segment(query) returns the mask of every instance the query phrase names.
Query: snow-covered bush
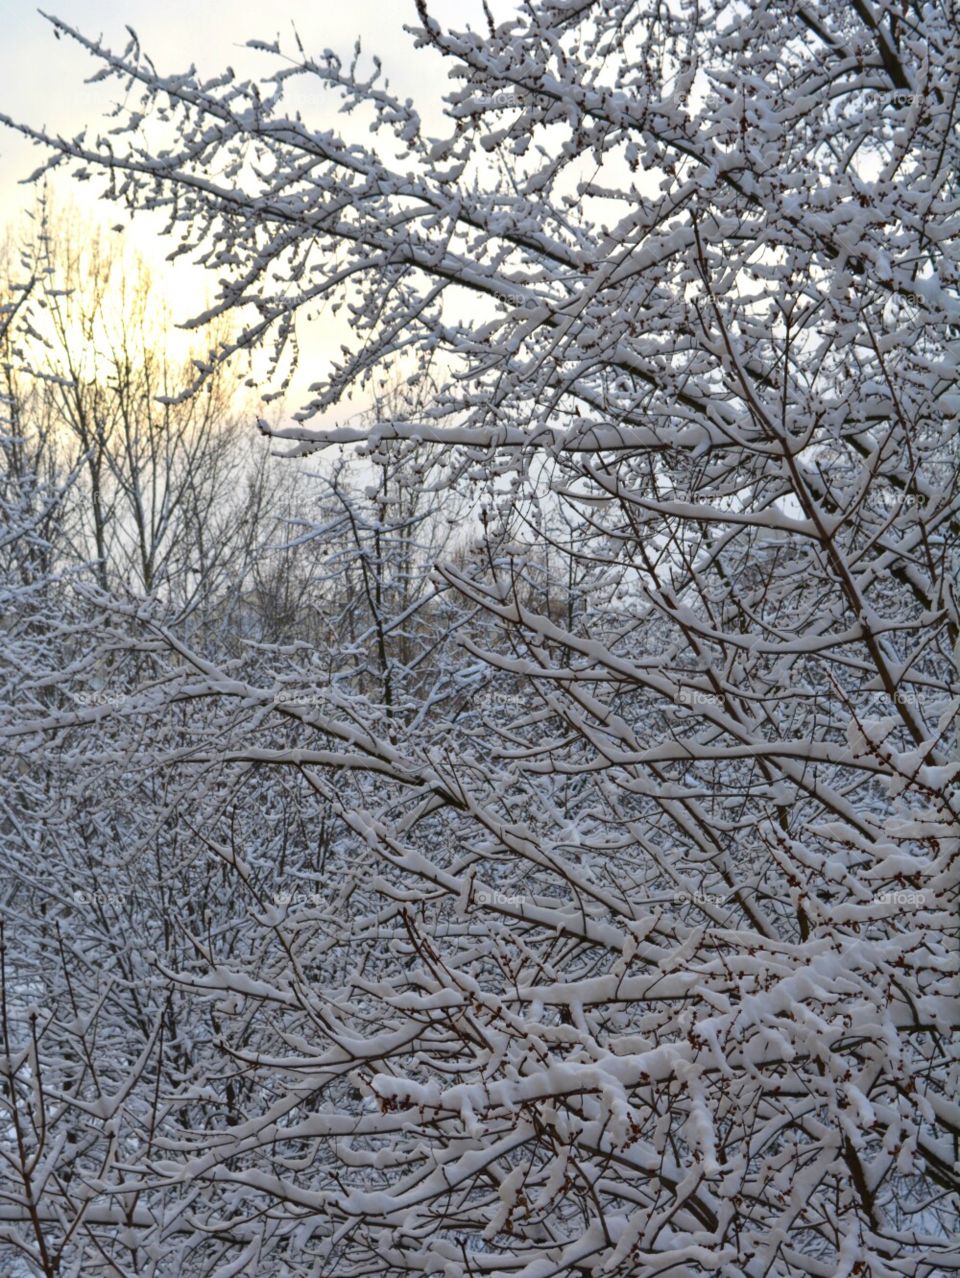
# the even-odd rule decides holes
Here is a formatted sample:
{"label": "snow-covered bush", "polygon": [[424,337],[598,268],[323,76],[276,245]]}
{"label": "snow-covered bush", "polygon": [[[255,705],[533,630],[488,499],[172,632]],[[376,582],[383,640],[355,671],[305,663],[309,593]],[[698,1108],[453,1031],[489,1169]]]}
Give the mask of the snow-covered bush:
{"label": "snow-covered bush", "polygon": [[[470,1275],[635,1274],[926,1278],[952,1271],[958,1153],[956,1004],[958,613],[958,131],[960,28],[949,5],[802,3],[746,6],[532,1],[482,32],[446,30],[420,1],[414,38],[448,60],[447,133],[438,137],[373,69],[296,49],[263,84],[159,74],[133,41],[119,56],[65,26],[129,92],[108,139],[33,137],[135,209],[155,209],[220,282],[213,311],[238,325],[199,377],[247,347],[271,339],[280,382],[300,318],[325,301],[348,308],[349,345],[317,373],[311,403],[269,433],[295,456],[350,442],[432,496],[477,497],[466,546],[437,558],[436,581],[460,598],[456,643],[439,644],[433,678],[409,682],[402,724],[385,692],[386,648],[374,681],[299,676],[312,701],[276,711],[269,662],[247,677],[167,638],[176,697],[211,701],[213,718],[186,724],[181,763],[218,769],[286,768],[335,818],[334,852],[323,872],[264,900],[270,838],[236,849],[209,833],[245,922],[195,939],[191,962],[165,978],[197,1010],[217,1002],[205,1080],[188,1083],[127,1175],[130,1194],[175,1185],[195,1238],[170,1273]],[[316,129],[283,102],[299,79],[330,88],[376,129],[376,142]],[[347,391],[429,371],[438,390],[359,425],[331,420]],[[164,1226],[133,1223],[128,1244],[153,1248]]]}

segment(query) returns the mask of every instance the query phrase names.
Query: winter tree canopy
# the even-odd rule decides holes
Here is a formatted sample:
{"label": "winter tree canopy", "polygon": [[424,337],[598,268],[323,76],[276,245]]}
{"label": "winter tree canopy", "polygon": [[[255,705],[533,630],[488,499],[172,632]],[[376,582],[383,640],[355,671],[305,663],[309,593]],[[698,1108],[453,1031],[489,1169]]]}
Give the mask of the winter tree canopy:
{"label": "winter tree canopy", "polygon": [[[244,623],[229,642],[212,602],[198,631],[162,592],[120,590],[103,576],[71,593],[85,657],[47,641],[43,696],[8,696],[3,727],[19,794],[3,835],[18,851],[18,989],[5,958],[2,1239],[31,1273],[545,1278],[564,1275],[753,1278],[941,1278],[960,1269],[957,953],[960,683],[958,418],[960,414],[960,21],[952,3],[815,0],[745,5],[527,0],[465,30],[416,0],[409,38],[450,72],[442,104],[397,98],[378,59],[262,42],[263,80],[163,73],[131,38],[121,53],[52,18],[116,84],[120,105],[102,133],[59,138],[6,119],[69,170],[135,216],[160,213],[171,250],[206,266],[216,296],[192,324],[213,338],[165,403],[176,409],[265,350],[258,426],[276,451],[321,475],[321,498],[242,567]],[[309,398],[278,413],[303,334],[319,313],[343,318],[344,345],[318,365]],[[76,671],[95,667],[117,692],[110,706],[77,704]],[[343,109],[339,130],[311,126],[308,90],[331,93]],[[82,909],[47,882],[60,860],[73,868]],[[48,854],[53,803],[73,822]],[[281,592],[292,619],[277,630],[264,621]],[[23,775],[43,755],[51,780]],[[103,901],[107,862],[120,899]]]}

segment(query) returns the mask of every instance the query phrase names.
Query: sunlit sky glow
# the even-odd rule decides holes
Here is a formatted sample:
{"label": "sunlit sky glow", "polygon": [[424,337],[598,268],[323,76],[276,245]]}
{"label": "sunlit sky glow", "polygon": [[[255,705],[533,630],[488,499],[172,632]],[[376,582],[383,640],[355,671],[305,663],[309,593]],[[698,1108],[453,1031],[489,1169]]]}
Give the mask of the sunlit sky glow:
{"label": "sunlit sky glow", "polygon": [[[358,36],[366,53],[380,55],[394,91],[415,100],[428,122],[437,119],[437,106],[447,83],[445,69],[432,51],[416,50],[403,25],[418,23],[414,0],[355,0],[334,4],[303,0],[151,0],[50,0],[49,11],[89,36],[101,36],[114,50],[123,50],[131,25],[161,74],[181,72],[194,62],[201,77],[211,77],[230,65],[240,77],[258,77],[276,69],[274,60],[243,47],[248,39],[274,40],[290,48],[294,26],[309,54],[328,48],[349,56]],[[14,0],[4,6],[4,38],[0,45],[0,112],[54,133],[71,135],[88,125],[93,135],[107,123],[104,117],[117,100],[118,83],[85,84],[96,65],[74,41],[55,38],[51,26],[30,3]],[[145,259],[161,298],[180,322],[201,310],[211,294],[211,280],[183,259],[172,265],[164,260],[172,244],[159,236],[160,219],[141,215],[124,231],[125,246]],[[9,130],[0,129],[0,211],[5,227],[16,229],[38,192],[21,181],[43,162],[45,154]],[[102,182],[76,183],[62,170],[51,179],[51,194],[56,207],[75,207],[80,217],[108,230],[127,218],[119,208],[96,198]],[[304,333],[302,367],[291,389],[288,407],[293,411],[315,374],[324,344],[342,340],[329,320]],[[316,128],[357,128],[357,123],[337,115],[337,99],[317,89],[311,97],[297,99],[306,119]],[[478,26],[484,20],[476,0],[432,0],[429,10],[441,21]]]}

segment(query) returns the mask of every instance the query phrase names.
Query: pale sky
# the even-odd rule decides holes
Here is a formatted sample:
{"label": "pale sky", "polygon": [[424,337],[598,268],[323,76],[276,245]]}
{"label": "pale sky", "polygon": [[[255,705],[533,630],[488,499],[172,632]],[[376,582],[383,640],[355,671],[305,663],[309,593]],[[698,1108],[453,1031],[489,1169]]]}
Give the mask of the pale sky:
{"label": "pale sky", "polygon": [[[319,52],[328,47],[347,55],[359,35],[366,50],[379,53],[398,92],[418,96],[439,64],[429,52],[416,53],[402,26],[417,22],[414,0],[349,0],[340,4],[311,0],[113,0],[48,0],[47,10],[89,35],[102,35],[110,46],[121,51],[127,40],[127,24],[136,30],[142,45],[161,71],[176,72],[195,62],[201,75],[214,75],[230,63],[240,75],[255,75],[269,68],[269,59],[242,47],[248,38],[272,39],[279,35],[287,45],[294,24],[308,52]],[[114,99],[116,84],[85,85],[84,80],[94,70],[94,62],[72,41],[55,39],[51,28],[30,0],[0,0],[4,34],[0,46],[0,111],[31,124],[44,124],[53,131],[71,131],[86,123],[95,126]],[[37,153],[6,130],[0,138],[0,186],[5,210],[24,199],[15,189],[17,180],[35,166]],[[442,20],[476,20],[477,5],[471,0],[432,0],[431,11]],[[329,99],[317,94],[317,107],[323,111]],[[439,74],[429,89],[443,83]]]}
{"label": "pale sky", "polygon": [[[417,51],[403,24],[418,24],[414,0],[169,0],[48,0],[47,11],[121,52],[128,39],[127,24],[136,30],[142,47],[162,73],[179,73],[195,62],[201,77],[214,76],[230,64],[241,77],[264,75],[277,68],[274,59],[242,47],[248,39],[274,40],[289,48],[294,24],[308,54],[330,48],[348,58],[359,35],[366,53],[378,53],[395,93],[413,97],[421,109],[438,102],[448,80],[439,58],[429,50]],[[4,36],[0,44],[0,112],[55,133],[75,133],[86,124],[95,136],[117,95],[119,83],[84,84],[96,67],[92,59],[70,39],[56,39],[49,24],[29,0],[0,0]],[[130,226],[123,239],[146,258],[178,321],[201,307],[206,283],[198,270],[182,264],[172,269],[163,262],[172,245],[155,234],[160,223],[140,216]],[[0,226],[13,226],[35,199],[35,189],[19,183],[42,162],[45,154],[11,131],[0,127]],[[96,200],[100,182],[79,183],[56,174],[52,189],[56,202],[71,201],[105,228],[125,219],[118,206]],[[316,89],[312,97],[296,99],[307,120],[316,127],[357,129],[357,118],[337,117],[335,97]],[[430,0],[430,12],[442,22],[483,26],[479,0]],[[305,384],[316,379],[305,372],[297,380]],[[308,348],[325,335],[311,334]]]}

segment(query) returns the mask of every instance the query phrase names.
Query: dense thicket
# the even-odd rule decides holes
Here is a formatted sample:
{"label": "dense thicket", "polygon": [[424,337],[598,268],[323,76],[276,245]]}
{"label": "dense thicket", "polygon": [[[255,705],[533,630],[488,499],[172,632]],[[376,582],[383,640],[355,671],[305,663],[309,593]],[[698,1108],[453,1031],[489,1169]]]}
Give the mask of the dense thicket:
{"label": "dense thicket", "polygon": [[[434,136],[373,68],[294,50],[262,84],[159,74],[133,40],[119,56],[62,25],[127,92],[108,139],[33,137],[134,210],[162,210],[179,245],[216,273],[218,300],[196,323],[229,323],[164,408],[186,413],[246,350],[267,342],[281,387],[296,353],[296,326],[327,303],[348,315],[347,345],[318,372],[308,405],[261,430],[318,471],[309,509],[290,509],[285,540],[250,541],[234,623],[217,629],[220,590],[192,633],[182,599],[140,583],[85,588],[84,667],[47,657],[49,706],[9,704],[24,797],[8,829],[22,926],[15,1000],[36,999],[36,1015],[7,1015],[7,1238],[39,1272],[170,1274],[683,1275],[927,1278],[954,1272],[958,1143],[956,1002],[958,621],[958,24],[951,4],[654,5],[534,2],[480,33],[445,29],[420,1],[414,38],[447,60],[446,136]],[[341,96],[349,135],[314,129],[283,100],[303,80]],[[94,661],[119,703],[79,712],[71,680]],[[334,420],[338,404],[366,387],[375,405],[366,420]],[[359,444],[360,475],[351,485],[324,449]],[[49,877],[67,867],[85,901],[65,904]],[[172,541],[181,553],[210,523],[204,513]]]}

